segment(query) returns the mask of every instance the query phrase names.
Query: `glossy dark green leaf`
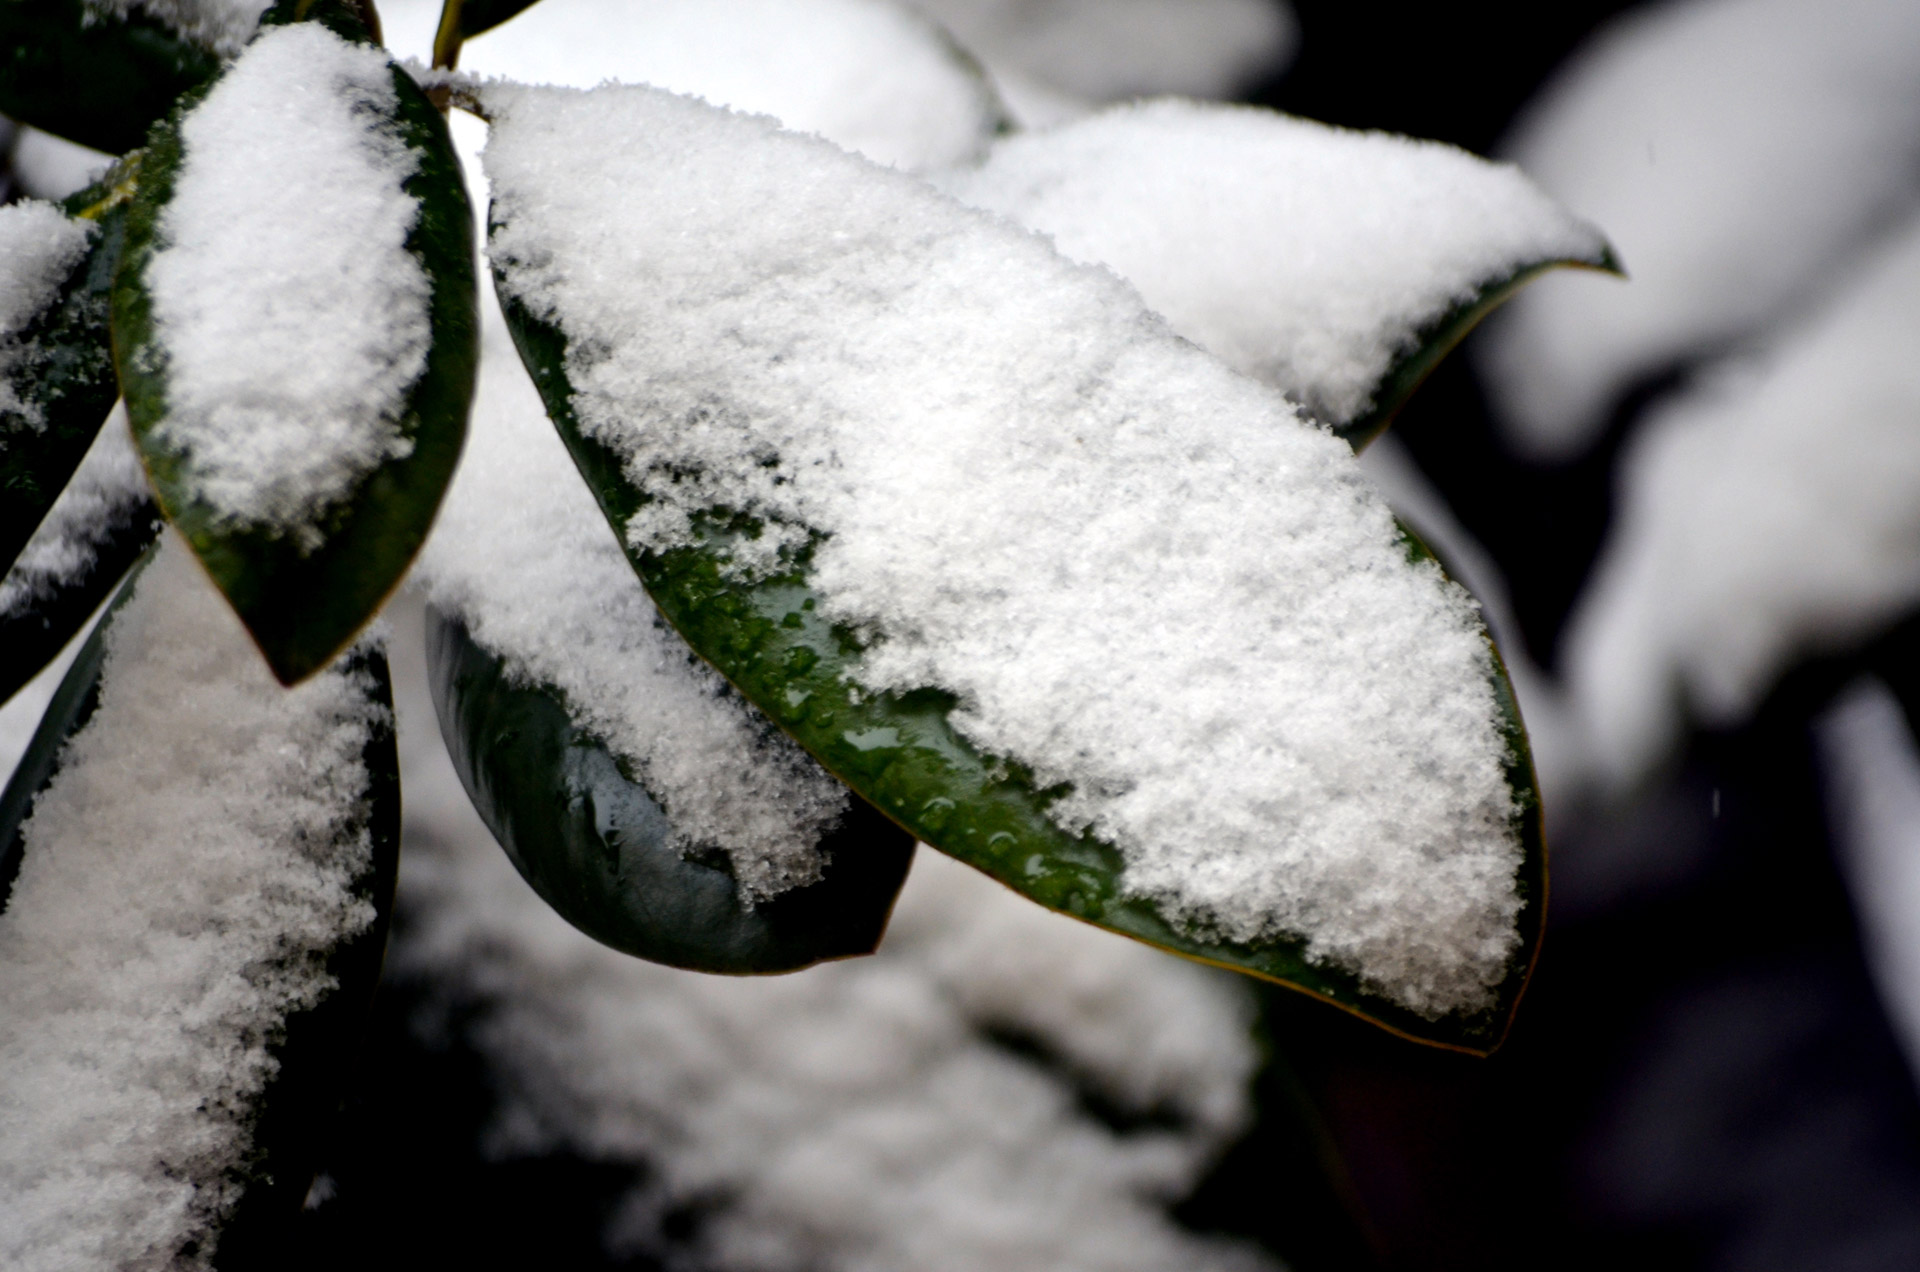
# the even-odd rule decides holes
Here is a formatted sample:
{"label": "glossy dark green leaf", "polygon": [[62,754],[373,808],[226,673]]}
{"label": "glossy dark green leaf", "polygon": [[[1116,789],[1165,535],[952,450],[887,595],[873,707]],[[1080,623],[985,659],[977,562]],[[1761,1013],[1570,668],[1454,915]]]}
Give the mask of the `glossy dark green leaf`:
{"label": "glossy dark green leaf", "polygon": [[[850,676],[862,649],[853,634],[823,621],[807,582],[808,556],[802,552],[787,572],[747,584],[722,570],[733,542],[752,536],[759,527],[737,519],[710,517],[695,521],[696,546],[657,554],[630,550],[630,558],[658,607],[694,648],[843,782],[920,840],[968,863],[1047,907],[1194,959],[1238,970],[1316,995],[1415,1040],[1477,1053],[1492,1051],[1504,1036],[1537,952],[1545,892],[1545,865],[1539,799],[1524,731],[1503,668],[1495,685],[1511,750],[1508,769],[1525,857],[1518,885],[1524,908],[1519,923],[1522,939],[1493,1006],[1478,1015],[1428,1020],[1369,990],[1349,973],[1307,960],[1303,943],[1284,938],[1252,945],[1200,939],[1169,923],[1150,902],[1123,894],[1119,850],[1092,837],[1067,834],[1047,816],[1051,792],[1036,789],[1029,775],[983,755],[963,739],[948,721],[956,701],[936,690],[899,695],[855,692]],[[582,434],[572,411],[564,335],[513,302],[503,293],[503,307],[517,344],[553,419],[611,523],[623,527],[640,505],[614,453]],[[1409,554],[1417,559],[1430,553],[1410,535]]]}
{"label": "glossy dark green leaf", "polygon": [[472,37],[491,30],[531,7],[538,0],[464,0],[459,10],[459,28],[463,37]]}
{"label": "glossy dark green leaf", "polygon": [[85,257],[75,266],[45,309],[14,336],[22,352],[6,373],[14,400],[26,408],[0,409],[0,563],[12,564],[79,464],[119,395],[110,340],[110,292],[125,233],[129,199],[137,180],[138,156],[131,156],[97,184],[63,202],[64,210],[97,225]]}
{"label": "glossy dark green leaf", "polygon": [[618,950],[674,966],[724,974],[785,972],[830,959],[869,953],[878,945],[912,860],[915,841],[857,797],[822,847],[832,857],[824,878],[746,909],[723,856],[684,855],[672,842],[669,815],[596,736],[576,724],[557,690],[517,678],[455,618],[429,608],[428,653],[432,689],[443,736],[473,803],[524,878],[555,910],[588,935]]}
{"label": "glossy dark green leaf", "polygon": [[1436,366],[1487,316],[1531,281],[1554,268],[1587,268],[1618,274],[1623,273],[1610,248],[1595,260],[1559,259],[1526,263],[1507,276],[1482,286],[1474,295],[1422,328],[1409,348],[1400,354],[1375,389],[1368,409],[1358,417],[1333,429],[1359,452],[1388,428],[1396,414]]}
{"label": "glossy dark green leaf", "polygon": [[[406,243],[431,282],[431,344],[424,372],[409,390],[398,428],[413,449],[375,469],[351,495],[324,513],[315,549],[277,530],[226,522],[192,485],[182,453],[154,434],[166,411],[166,351],[155,329],[143,273],[156,248],[156,228],[182,164],[181,119],[200,99],[194,93],[155,131],[128,224],[126,252],[113,290],[113,330],[117,364],[134,431],[163,510],[180,530],[248,628],[278,677],[292,684],[331,662],[386,600],[423,542],[457,461],[464,438],[477,358],[477,327],[471,210],[445,122],[406,73],[392,67],[399,108],[393,124],[419,162],[404,188],[420,202],[420,215]],[[358,30],[357,20],[337,6],[321,6],[331,28]]]}
{"label": "glossy dark green leaf", "polygon": [[[287,1016],[281,1036],[268,1047],[278,1067],[252,1110],[253,1144],[247,1167],[237,1181],[245,1190],[219,1235],[216,1267],[269,1266],[283,1255],[290,1222],[298,1216],[326,1146],[327,1134],[358,1051],[359,1037],[379,976],[391,917],[399,854],[400,792],[387,663],[383,652],[363,648],[349,654],[345,669],[364,675],[370,698],[384,709],[386,724],[373,729],[361,755],[370,779],[357,822],[342,829],[345,836],[367,835],[372,849],[368,864],[351,883],[353,894],[373,905],[375,919],[365,930],[333,947],[325,962],[335,986],[315,1005]],[[87,723],[97,705],[106,638],[115,612],[131,593],[138,566],[109,611],[82,648],[59,687],[14,776],[0,796],[0,909],[4,909],[23,857],[22,826],[36,797],[56,775],[64,743]]]}
{"label": "glossy dark green leaf", "polygon": [[149,126],[164,116],[181,94],[210,79],[220,69],[217,54],[179,36],[163,24],[139,12],[125,18],[103,17],[81,0],[0,0],[0,113],[87,146],[117,154],[143,145]]}

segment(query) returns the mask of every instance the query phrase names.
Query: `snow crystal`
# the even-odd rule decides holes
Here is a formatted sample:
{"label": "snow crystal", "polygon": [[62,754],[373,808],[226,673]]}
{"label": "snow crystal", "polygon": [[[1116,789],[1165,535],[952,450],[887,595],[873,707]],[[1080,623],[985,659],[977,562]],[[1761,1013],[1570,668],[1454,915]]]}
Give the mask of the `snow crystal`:
{"label": "snow crystal", "polygon": [[1577,453],[1604,425],[1616,399],[1639,379],[1724,348],[1805,307],[1858,247],[1920,196],[1920,8],[1906,0],[1698,0],[1639,9],[1598,37],[1545,91],[1504,148],[1552,193],[1605,228],[1633,275],[1631,287],[1601,278],[1544,279],[1492,323],[1483,350],[1492,388],[1517,444],[1548,457]]}
{"label": "snow crystal", "polygon": [[847,791],[732,691],[657,614],[548,418],[491,302],[466,454],[414,574],[433,602],[460,615],[478,643],[504,659],[517,679],[558,688],[577,720],[629,764],[670,815],[679,848],[719,846],[727,852],[744,899],[755,902],[821,877],[818,841],[838,822],[848,803]]}
{"label": "snow crystal", "polygon": [[522,82],[588,88],[605,81],[651,84],[745,111],[772,115],[797,131],[816,133],[881,163],[918,171],[977,158],[1001,120],[1000,107],[979,72],[924,19],[888,0],[544,0],[495,34],[482,35],[463,47],[461,61],[466,70]]}
{"label": "snow crystal", "polygon": [[21,398],[14,379],[39,357],[36,347],[20,338],[22,331],[55,301],[60,286],[84,256],[95,227],[91,222],[71,218],[51,203],[29,200],[0,207],[0,425],[38,429],[44,422],[39,404]]}
{"label": "snow crystal", "polygon": [[1731,723],[1751,711],[1792,658],[1846,646],[1920,602],[1920,313],[1920,218],[1861,266],[1833,302],[1761,356],[1724,367],[1650,419],[1623,463],[1621,513],[1568,633],[1568,670],[1576,705],[1612,778],[1628,782],[1658,759],[1679,729],[1680,696],[1708,723]]}
{"label": "snow crystal", "polygon": [[821,144],[649,89],[525,90],[493,87],[487,99],[498,118],[485,155],[499,221],[490,249],[513,294],[569,331],[576,409],[586,430],[628,457],[629,474],[653,499],[627,532],[655,549],[686,540],[689,513],[717,503],[767,519],[768,532],[734,567],[751,574],[818,531],[812,578],[828,616],[879,636],[856,675],[878,691],[940,686],[960,697],[954,723],[981,751],[1030,765],[1040,787],[1073,786],[1050,810],[1063,827],[1091,830],[1123,851],[1126,886],[1194,928],[1244,941],[1288,933],[1412,1009],[1432,1016],[1485,1006],[1515,944],[1517,844],[1485,643],[1471,600],[1429,568],[1408,568],[1393,522],[1340,441],[1299,421],[1282,399],[1173,337],[1110,275],[1064,262],[1042,242]]}
{"label": "snow crystal", "polygon": [[952,174],[945,183],[951,194],[1049,235],[1063,255],[1113,268],[1180,332],[1237,369],[1276,385],[1325,422],[1344,425],[1360,416],[1396,359],[1412,351],[1422,330],[1524,266],[1562,258],[1598,260],[1606,248],[1598,233],[1561,210],[1518,171],[1437,143],[1346,130],[1250,108],[1163,101],[1117,108],[1056,130],[1004,139],[980,169]]}
{"label": "snow crystal", "polygon": [[145,272],[167,379],[167,414],[155,431],[164,442],[182,449],[197,492],[225,517],[316,538],[315,520],[383,462],[410,452],[398,421],[407,390],[423,371],[429,343],[428,279],[405,245],[419,206],[402,188],[417,159],[382,122],[395,107],[395,89],[384,53],[351,44],[315,23],[268,30],[252,45],[181,124],[185,159],[159,227],[160,244]]}
{"label": "snow crystal", "polygon": [[1015,83],[1036,82],[1094,102],[1157,94],[1228,98],[1280,68],[1292,53],[1297,34],[1291,12],[1281,0],[910,0],[949,29],[992,68],[997,78]]}
{"label": "snow crystal", "polygon": [[107,538],[139,516],[154,516],[147,480],[129,435],[124,406],[117,405],[76,470],[0,583],[0,618],[10,617],[54,596],[89,572]]}
{"label": "snow crystal", "polygon": [[25,825],[23,862],[0,926],[0,1210],[0,1264],[23,1271],[83,1267],[208,1267],[212,1234],[237,1199],[234,1178],[249,1154],[248,1107],[276,1071],[266,1043],[288,1013],[314,1005],[334,984],[323,963],[329,950],[373,921],[372,906],[350,891],[372,848],[360,821],[368,778],[360,756],[380,713],[360,680],[334,670],[291,692],[273,682],[242,629],[179,541],[169,539],[111,628],[97,712],[68,742],[59,769]]}
{"label": "snow crystal", "polygon": [[190,41],[227,56],[237,54],[256,30],[261,18],[274,0],[85,0],[86,10],[97,20],[125,21],[136,13],[156,21]]}
{"label": "snow crystal", "polygon": [[[660,1216],[688,1202],[711,1208],[701,1235],[701,1265],[784,1271],[969,1272],[1056,1268],[1093,1272],[1252,1272],[1274,1266],[1252,1250],[1182,1231],[1165,1213],[1253,1117],[1248,1085],[1257,1065],[1250,996],[1241,981],[1047,912],[935,853],[921,853],[879,953],[781,978],[712,978],[622,957],[573,932],[522,883],[474,820],[434,739],[433,768],[407,766],[408,822],[400,902],[409,917],[391,961],[402,977],[423,978],[445,1006],[479,1005],[467,1040],[484,1056],[503,1099],[490,1140],[497,1156],[562,1148],[633,1170],[636,1180],[608,1235],[620,1250],[664,1253]],[[1125,1111],[1154,1116],[1152,1126],[1122,1133],[1094,1121],[1078,1107],[1076,1079]],[[403,748],[413,719],[432,731],[431,705],[400,702]],[[992,1035],[1031,1038],[1052,1064],[1001,1047]]]}

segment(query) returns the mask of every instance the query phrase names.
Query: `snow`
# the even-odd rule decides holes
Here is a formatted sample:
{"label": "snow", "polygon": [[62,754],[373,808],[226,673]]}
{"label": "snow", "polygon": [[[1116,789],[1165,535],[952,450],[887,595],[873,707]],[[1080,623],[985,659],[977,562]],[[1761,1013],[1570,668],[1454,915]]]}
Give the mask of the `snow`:
{"label": "snow", "polygon": [[1248,941],[1285,933],[1412,1010],[1434,1017],[1486,1006],[1515,945],[1517,843],[1484,638],[1471,600],[1432,570],[1408,568],[1391,518],[1339,440],[1301,422],[1283,400],[1175,338],[1113,276],[1062,262],[1044,243],[816,142],[648,89],[522,90],[491,86],[487,166],[495,191],[493,258],[516,296],[570,333],[575,406],[585,429],[627,458],[629,475],[654,501],[626,530],[654,549],[686,541],[688,514],[716,502],[766,519],[767,533],[731,567],[750,577],[817,531],[811,582],[829,616],[877,636],[855,673],[873,691],[941,686],[961,699],[953,722],[979,750],[1031,766],[1038,786],[1073,786],[1049,811],[1067,830],[1090,829],[1124,853],[1126,887],[1197,931]]}
{"label": "snow", "polygon": [[273,528],[316,547],[318,519],[382,463],[410,452],[399,422],[407,391],[423,370],[429,342],[429,280],[405,245],[419,206],[402,188],[417,160],[387,124],[396,102],[389,64],[381,51],[352,45],[315,23],[271,29],[254,42],[180,126],[186,156],[159,224],[160,245],[145,266],[159,351],[165,360],[167,408],[153,435],[185,453],[188,480],[221,517],[241,525]]}
{"label": "snow", "polygon": [[953,174],[942,183],[952,195],[1049,235],[1063,255],[1112,268],[1179,332],[1241,371],[1275,385],[1324,422],[1343,425],[1363,415],[1394,362],[1417,348],[1420,334],[1481,291],[1532,265],[1560,259],[1600,260],[1606,245],[1598,232],[1561,209],[1518,171],[1441,144],[1342,129],[1257,109],[1161,100],[1115,108],[1055,130],[1003,138],[980,168]]}
{"label": "snow", "polygon": [[8,151],[7,166],[16,188],[28,197],[56,201],[82,190],[99,178],[113,161],[113,156],[25,125],[17,125]]}
{"label": "snow", "polygon": [[1755,707],[1792,659],[1849,646],[1920,602],[1920,325],[1920,217],[1858,267],[1832,302],[1753,357],[1723,365],[1651,417],[1622,463],[1620,513],[1568,634],[1568,674],[1575,704],[1613,781],[1629,782],[1660,758],[1681,727],[1682,707],[1709,724],[1733,723]]}
{"label": "snow", "polygon": [[671,816],[677,847],[687,850],[718,846],[726,851],[748,904],[820,879],[823,863],[816,845],[838,822],[849,801],[844,788],[727,686],[658,615],[554,430],[490,300],[479,380],[465,457],[413,576],[433,603],[462,617],[476,641],[506,662],[516,680],[557,688],[577,721],[621,757]]}
{"label": "snow", "polygon": [[1882,682],[1865,678],[1853,684],[1816,722],[1814,728],[1836,855],[1862,929],[1862,944],[1875,982],[1911,1066],[1920,1068],[1920,907],[1920,757],[1900,705]]}
{"label": "snow", "polygon": [[89,571],[107,537],[139,516],[155,516],[147,480],[129,436],[124,406],[117,404],[73,475],[0,582],[0,619],[17,615],[79,580]]}
{"label": "snow", "polygon": [[1607,278],[1546,278],[1490,324],[1483,361],[1515,445],[1545,458],[1567,458],[1593,441],[1621,394],[1641,379],[1750,340],[1818,299],[1854,251],[1920,199],[1920,10],[1908,0],[1695,0],[1637,10],[1595,38],[1537,99],[1503,149],[1552,193],[1605,228],[1633,276],[1630,287]]}
{"label": "snow", "polygon": [[[879,954],[779,978],[706,977],[623,957],[572,931],[525,886],[476,821],[439,747],[428,702],[399,702],[409,816],[400,903],[408,917],[391,960],[396,975],[429,984],[446,1014],[425,1011],[417,1025],[431,1035],[460,1019],[502,1096],[488,1143],[497,1158],[561,1147],[633,1171],[630,1191],[605,1234],[620,1253],[666,1252],[661,1214],[689,1201],[711,1206],[698,1264],[773,1272],[1070,1268],[1085,1272],[1254,1272],[1274,1266],[1252,1250],[1182,1231],[1166,1212],[1254,1116],[1248,1086],[1260,1060],[1250,1030],[1254,1005],[1240,978],[1179,960],[1041,909],[937,854],[921,853]],[[1167,1114],[1153,1126],[1120,1133],[1096,1122],[1077,1106],[1076,1078],[1131,1114]],[[996,1043],[993,1032],[1026,1034],[1059,1060],[1049,1064]]]}
{"label": "snow", "polygon": [[1003,111],[978,69],[923,17],[889,0],[542,0],[538,5],[462,47],[461,66],[471,72],[523,82],[589,88],[605,81],[651,84],[749,112],[772,115],[797,131],[816,133],[874,160],[910,170],[938,168],[975,159],[1001,122]]}
{"label": "snow", "polygon": [[96,20],[123,21],[136,14],[152,19],[190,41],[227,56],[237,55],[257,28],[260,19],[274,0],[85,0],[85,8]]}
{"label": "snow", "polygon": [[1000,81],[1016,85],[1032,84],[1095,103],[1145,95],[1170,94],[1198,97],[1231,97],[1279,70],[1291,56],[1298,36],[1291,10],[1279,0],[911,0],[982,58]]}
{"label": "snow", "polygon": [[21,339],[24,329],[54,303],[65,280],[84,257],[95,227],[89,222],[72,219],[52,203],[28,200],[0,207],[0,435],[20,427],[37,430],[45,423],[39,403],[19,397],[18,375],[32,366],[38,355],[35,345]]}
{"label": "snow", "polygon": [[81,1267],[209,1267],[213,1233],[235,1202],[250,1148],[249,1108],[277,1069],[266,1045],[289,1013],[315,1004],[334,984],[323,964],[330,949],[373,921],[372,905],[352,895],[351,882],[369,863],[362,750],[384,713],[361,679],[333,670],[290,692],[273,682],[236,621],[178,540],[169,539],[111,628],[98,710],[66,746],[59,769],[25,825],[23,862],[0,928],[0,1213],[0,1263],[23,1272]]}

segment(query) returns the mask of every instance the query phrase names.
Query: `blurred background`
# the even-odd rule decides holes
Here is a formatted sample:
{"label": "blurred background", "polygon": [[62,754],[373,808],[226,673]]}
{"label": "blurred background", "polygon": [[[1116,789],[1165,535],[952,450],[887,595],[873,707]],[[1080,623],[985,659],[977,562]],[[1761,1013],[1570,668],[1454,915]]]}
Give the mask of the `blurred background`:
{"label": "blurred background", "polygon": [[[1015,122],[1039,128],[1132,95],[1175,94],[1243,101],[1341,125],[1407,133],[1513,161],[1613,239],[1632,281],[1562,272],[1535,284],[1438,369],[1367,462],[1392,499],[1481,597],[1515,670],[1547,800],[1553,888],[1543,957],[1509,1042],[1489,1061],[1423,1050],[1308,1000],[1176,962],[1023,906],[924,852],[887,945],[874,959],[742,988],[605,955],[537,905],[465,805],[420,692],[400,703],[409,805],[399,920],[360,1073],[289,1265],[715,1269],[1467,1269],[1619,1267],[1748,1271],[1920,1269],[1920,769],[1909,724],[1920,682],[1920,11],[1914,0],[1573,0],[1533,7],[1276,0],[919,0],[985,66]],[[90,157],[27,130],[9,138],[8,189],[52,196],[76,185]],[[420,55],[433,5],[382,5],[394,49]],[[401,601],[396,662],[419,657],[417,602]]]}

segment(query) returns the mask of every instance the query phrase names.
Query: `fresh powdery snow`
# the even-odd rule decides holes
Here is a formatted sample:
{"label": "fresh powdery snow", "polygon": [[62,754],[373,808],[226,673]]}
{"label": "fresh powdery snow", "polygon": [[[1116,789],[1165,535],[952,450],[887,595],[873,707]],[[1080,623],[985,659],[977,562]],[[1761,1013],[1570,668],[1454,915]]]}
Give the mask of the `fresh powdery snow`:
{"label": "fresh powdery snow", "polygon": [[0,581],[0,620],[11,618],[52,597],[88,573],[107,539],[138,517],[155,516],[146,476],[133,447],[123,406],[117,405],[60,495]]}
{"label": "fresh powdery snow", "polygon": [[32,342],[21,339],[23,331],[55,301],[61,285],[85,255],[95,226],[90,222],[69,217],[54,204],[29,200],[0,207],[0,447],[5,447],[4,432],[13,427],[39,428],[44,422],[39,404],[20,398],[15,378],[41,355]]}
{"label": "fresh powdery snow", "polygon": [[1759,355],[1718,369],[1649,420],[1623,465],[1622,511],[1568,633],[1568,667],[1576,705],[1601,759],[1618,781],[1632,780],[1658,759],[1679,731],[1682,700],[1708,723],[1731,724],[1753,709],[1793,658],[1852,644],[1920,603],[1920,250],[1920,217],[1858,267],[1833,301]]}
{"label": "fresh powdery snow", "polygon": [[272,4],[274,0],[85,0],[85,9],[98,20],[122,21],[135,14],[151,18],[188,40],[225,55],[237,54],[256,30],[261,17]]}
{"label": "fresh powdery snow", "polygon": [[1638,8],[1597,37],[1541,94],[1502,149],[1568,205],[1605,228],[1632,274],[1631,286],[1611,279],[1568,277],[1544,280],[1494,319],[1482,347],[1491,387],[1517,444],[1546,457],[1576,454],[1598,436],[1619,396],[1641,381],[1753,337],[1817,300],[1861,245],[1920,199],[1920,7],[1909,0],[1692,0]]}
{"label": "fresh powdery snow", "polygon": [[848,792],[701,662],[657,613],[553,428],[491,302],[466,455],[414,574],[434,603],[461,617],[478,643],[503,659],[518,679],[559,689],[577,721],[628,762],[669,814],[680,848],[722,847],[747,902],[818,880],[823,864],[816,846],[847,808]]}
{"label": "fresh powdery snow", "polygon": [[1395,360],[1413,351],[1425,328],[1526,267],[1560,259],[1601,260],[1606,246],[1598,232],[1561,209],[1517,170],[1441,144],[1342,129],[1252,108],[1160,101],[1120,107],[1050,131],[1008,137],[979,168],[950,174],[943,183],[954,196],[1047,234],[1068,257],[1113,268],[1180,332],[1239,370],[1275,385],[1323,421],[1342,425],[1362,416]]}
{"label": "fresh powdery snow", "polygon": [[234,64],[181,126],[185,158],[159,226],[161,245],[145,268],[158,341],[165,358],[167,414],[156,435],[183,451],[200,494],[226,518],[313,539],[315,520],[383,462],[410,452],[399,422],[407,391],[424,369],[429,342],[429,280],[405,245],[419,206],[402,188],[417,160],[388,126],[396,93],[385,54],[347,42],[316,23],[267,30]]}
{"label": "fresh powdery snow", "polygon": [[463,46],[461,62],[468,71],[522,82],[588,88],[605,81],[650,85],[702,97],[711,103],[774,116],[796,131],[817,133],[874,160],[910,170],[935,168],[976,159],[1001,122],[1003,111],[979,70],[924,18],[889,0],[543,0],[508,24]]}
{"label": "fresh powdery snow", "polygon": [[334,984],[323,963],[329,950],[373,921],[373,907],[351,891],[372,850],[362,823],[369,778],[361,754],[383,713],[360,678],[332,670],[291,691],[274,683],[242,629],[180,542],[169,538],[112,626],[97,712],[68,742],[56,774],[25,824],[23,863],[0,923],[0,1265],[22,1272],[79,1268],[206,1268],[213,1234],[237,1198],[233,1177],[250,1153],[249,1107],[276,1070],[266,1045],[288,1013],[314,1005]]}
{"label": "fresh powdery snow", "polygon": [[1072,785],[1051,812],[1065,828],[1093,830],[1124,853],[1126,886],[1196,930],[1245,941],[1286,933],[1413,1010],[1431,1016],[1486,1007],[1515,946],[1517,840],[1487,646],[1472,601],[1431,567],[1409,567],[1394,522],[1340,440],[1301,421],[1283,399],[1176,338],[1112,275],[1064,262],[1040,240],[816,141],[650,89],[487,89],[496,122],[485,156],[499,225],[489,247],[511,293],[568,332],[576,409],[587,431],[617,450],[652,503],[626,529],[655,549],[688,541],[688,514],[717,503],[767,519],[768,532],[731,567],[750,576],[817,533],[811,580],[828,615],[877,636],[856,673],[874,691],[938,686],[960,697],[954,723],[981,751],[1030,765],[1039,786]]}

